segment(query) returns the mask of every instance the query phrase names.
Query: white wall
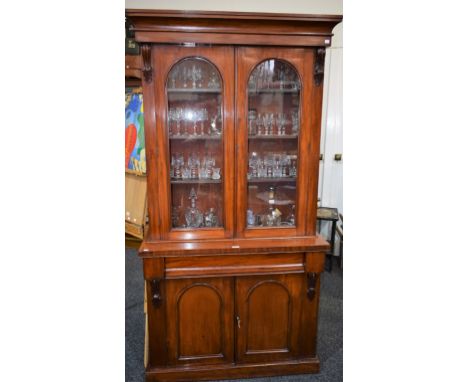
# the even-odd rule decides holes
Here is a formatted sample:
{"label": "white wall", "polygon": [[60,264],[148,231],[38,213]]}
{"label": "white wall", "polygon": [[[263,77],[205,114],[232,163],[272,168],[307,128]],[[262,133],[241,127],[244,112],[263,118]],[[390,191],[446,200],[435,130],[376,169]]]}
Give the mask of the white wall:
{"label": "white wall", "polygon": [[[326,53],[324,83],[324,93],[322,115],[321,148],[323,159],[320,163],[320,170],[318,196],[321,200],[320,205],[326,207],[333,207],[338,208],[339,212],[343,214],[343,165],[345,156],[343,153],[343,114],[342,110],[343,106],[342,102],[343,98],[343,54],[342,23],[335,27],[334,32],[335,36],[332,42],[332,46],[327,49]],[[330,223],[324,223],[320,232],[323,236],[328,237],[331,227]],[[335,254],[338,254],[339,250],[338,238],[336,235],[335,242]],[[335,154],[342,154],[342,161],[334,161]]]}
{"label": "white wall", "polygon": [[294,13],[325,14],[343,14],[342,0],[255,0],[239,0],[231,1],[209,0],[200,0],[196,1],[192,0],[125,0],[125,7],[139,9],[160,9],[183,10],[227,11],[252,12]]}

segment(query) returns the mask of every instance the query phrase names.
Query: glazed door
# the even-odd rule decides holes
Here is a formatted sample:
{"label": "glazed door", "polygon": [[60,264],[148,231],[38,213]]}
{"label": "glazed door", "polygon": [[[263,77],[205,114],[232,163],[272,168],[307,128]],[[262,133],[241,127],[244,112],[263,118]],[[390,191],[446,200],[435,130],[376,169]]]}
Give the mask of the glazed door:
{"label": "glazed door", "polygon": [[310,301],[306,298],[305,277],[302,273],[287,275],[240,277],[236,279],[236,320],[237,340],[236,359],[241,362],[260,362],[296,358],[299,354],[313,356],[315,351],[313,347],[313,334],[312,329],[315,325],[314,306],[314,301]]}
{"label": "glazed door", "polygon": [[209,278],[207,279],[193,279],[171,280],[166,281],[167,302],[166,315],[167,329],[168,363],[172,365],[207,364],[229,363],[233,361],[233,278]]}
{"label": "glazed door", "polygon": [[313,75],[314,50],[308,49],[265,48],[243,47],[237,49],[237,80],[236,137],[238,146],[237,151],[237,231],[239,236],[249,237],[293,236],[313,233],[315,217],[312,206],[316,203],[319,154],[320,112],[317,105],[321,106],[320,88],[314,84]]}
{"label": "glazed door", "polygon": [[159,228],[161,238],[169,240],[186,239],[219,238],[232,237],[234,229],[233,205],[234,201],[234,127],[232,115],[234,95],[234,50],[230,47],[200,47],[158,46],[153,48],[153,61],[156,72],[154,83],[156,111],[156,160],[153,164],[157,173],[158,200]]}

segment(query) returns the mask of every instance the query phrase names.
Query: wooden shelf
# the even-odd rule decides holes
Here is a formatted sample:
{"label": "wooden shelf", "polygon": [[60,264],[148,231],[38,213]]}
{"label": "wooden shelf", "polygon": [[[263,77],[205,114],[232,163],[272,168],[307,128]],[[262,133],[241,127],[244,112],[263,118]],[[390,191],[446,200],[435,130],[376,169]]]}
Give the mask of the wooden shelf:
{"label": "wooden shelf", "polygon": [[168,138],[171,140],[216,140],[220,141],[222,137],[222,135],[216,136],[218,135],[196,135],[198,136],[192,135],[181,135],[179,136],[175,135]]}
{"label": "wooden shelf", "polygon": [[297,178],[295,177],[280,177],[282,178],[274,177],[270,177],[266,178],[252,178],[248,179],[248,183],[273,183],[284,182],[282,183],[291,182],[296,182]]}
{"label": "wooden shelf", "polygon": [[167,89],[168,93],[211,93],[218,94],[222,92],[223,91],[219,88],[195,88],[190,87],[186,88],[169,88]]}
{"label": "wooden shelf", "polygon": [[249,95],[253,95],[266,93],[289,94],[299,94],[300,90],[301,89],[282,89],[276,88],[278,89],[272,88],[267,88],[263,89],[257,89],[255,90],[249,89],[248,92]]}
{"label": "wooden shelf", "polygon": [[249,135],[248,138],[254,140],[258,140],[283,139],[297,139],[298,137],[298,135]]}
{"label": "wooden shelf", "polygon": [[221,183],[221,179],[185,179],[179,180],[171,179],[171,184],[219,184]]}

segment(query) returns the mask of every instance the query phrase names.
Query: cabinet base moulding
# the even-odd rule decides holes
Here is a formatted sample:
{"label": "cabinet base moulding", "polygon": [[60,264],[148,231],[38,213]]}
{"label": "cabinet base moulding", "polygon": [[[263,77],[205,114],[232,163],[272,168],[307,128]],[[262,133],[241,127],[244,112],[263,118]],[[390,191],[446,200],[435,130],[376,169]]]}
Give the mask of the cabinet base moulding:
{"label": "cabinet base moulding", "polygon": [[318,358],[309,358],[300,360],[293,360],[278,362],[251,364],[238,364],[216,365],[180,368],[148,368],[146,372],[146,382],[179,381],[209,380],[236,379],[287,375],[298,374],[305,374],[318,373],[320,370],[320,362]]}

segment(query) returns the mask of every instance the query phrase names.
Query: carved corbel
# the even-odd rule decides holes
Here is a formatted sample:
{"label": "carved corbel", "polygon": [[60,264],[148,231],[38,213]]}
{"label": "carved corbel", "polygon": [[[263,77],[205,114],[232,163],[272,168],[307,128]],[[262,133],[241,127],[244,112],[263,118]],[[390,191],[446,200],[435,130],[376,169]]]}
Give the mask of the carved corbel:
{"label": "carved corbel", "polygon": [[143,63],[143,66],[142,71],[145,82],[150,83],[151,83],[153,74],[153,69],[151,63],[151,45],[149,44],[143,44],[141,47],[141,51]]}
{"label": "carved corbel", "polygon": [[320,86],[323,84],[324,74],[325,52],[325,48],[318,48],[314,50],[315,55],[314,74],[314,81],[316,86]]}
{"label": "carved corbel", "polygon": [[157,278],[151,280],[151,299],[154,307],[158,308],[160,306],[162,302],[161,289],[161,280],[163,279]]}
{"label": "carved corbel", "polygon": [[307,275],[307,295],[309,299],[309,300],[313,300],[316,290],[316,285],[317,273],[313,272],[308,272]]}

